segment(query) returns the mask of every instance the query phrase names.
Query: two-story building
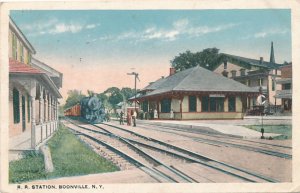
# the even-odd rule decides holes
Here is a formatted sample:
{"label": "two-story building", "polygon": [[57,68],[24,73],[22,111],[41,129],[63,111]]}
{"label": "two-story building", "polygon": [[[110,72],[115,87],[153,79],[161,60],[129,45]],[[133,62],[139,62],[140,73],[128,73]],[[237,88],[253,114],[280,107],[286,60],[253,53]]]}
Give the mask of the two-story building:
{"label": "two-story building", "polygon": [[9,149],[11,154],[19,155],[23,150],[34,150],[51,136],[58,126],[58,99],[62,97],[58,90],[62,85],[62,74],[49,66],[33,58],[33,56],[36,52],[34,48],[12,19],[10,17],[9,24],[9,37],[8,41],[9,45],[9,119],[9,141],[10,145]]}
{"label": "two-story building", "polygon": [[[261,57],[258,59],[254,59],[243,57],[226,54],[222,54],[224,57],[224,62],[218,66],[213,70],[215,72],[244,84],[261,92],[266,98],[269,107],[281,106],[281,100],[277,100],[276,96],[276,90],[280,89],[280,85],[276,85],[276,80],[280,79],[281,73],[281,67],[284,65],[275,63],[275,59],[274,52],[273,43],[272,41],[271,46],[270,60],[266,61]],[[250,109],[256,105],[256,98],[252,97],[244,101],[243,102],[244,109]]]}
{"label": "two-story building", "polygon": [[290,64],[283,66],[280,68],[281,72],[281,78],[276,81],[277,86],[281,87],[280,89],[276,90],[276,93],[275,98],[279,100],[281,100],[281,109],[285,112],[291,113],[292,111],[292,63],[288,63]]}

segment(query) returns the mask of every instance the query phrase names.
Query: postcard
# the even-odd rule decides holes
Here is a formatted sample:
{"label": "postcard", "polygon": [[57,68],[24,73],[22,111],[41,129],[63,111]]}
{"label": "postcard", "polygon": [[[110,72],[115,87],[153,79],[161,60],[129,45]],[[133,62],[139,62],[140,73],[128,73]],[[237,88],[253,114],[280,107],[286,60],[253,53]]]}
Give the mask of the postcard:
{"label": "postcard", "polygon": [[299,46],[300,18],[299,1],[240,1],[236,0],[198,1],[129,1],[4,2],[0,4],[1,14],[1,70],[0,105],[1,125],[1,192],[198,192],[299,192],[299,154],[298,97]]}

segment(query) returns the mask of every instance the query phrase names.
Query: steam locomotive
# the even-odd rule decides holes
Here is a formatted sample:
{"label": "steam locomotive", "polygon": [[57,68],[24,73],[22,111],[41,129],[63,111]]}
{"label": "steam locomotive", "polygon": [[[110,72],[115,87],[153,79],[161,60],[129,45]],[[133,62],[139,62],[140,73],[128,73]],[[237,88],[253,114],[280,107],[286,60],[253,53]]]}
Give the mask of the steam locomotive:
{"label": "steam locomotive", "polygon": [[103,121],[105,118],[105,110],[103,105],[101,101],[95,96],[91,96],[93,97],[85,97],[82,99],[81,99],[80,103],[70,108],[65,110],[64,113],[65,116],[79,116],[86,120],[88,122],[93,124],[103,122]]}

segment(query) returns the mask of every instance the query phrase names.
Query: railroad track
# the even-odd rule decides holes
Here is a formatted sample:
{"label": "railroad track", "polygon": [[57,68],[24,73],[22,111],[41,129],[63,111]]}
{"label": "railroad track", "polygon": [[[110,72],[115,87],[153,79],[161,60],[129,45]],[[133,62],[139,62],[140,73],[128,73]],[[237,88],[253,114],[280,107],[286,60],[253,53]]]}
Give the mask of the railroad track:
{"label": "railroad track", "polygon": [[[98,128],[98,130],[93,129],[77,125],[81,128],[88,130],[91,132],[97,133],[99,132],[103,134],[118,138],[123,141],[126,141],[126,143],[129,143],[132,148],[137,148],[137,144],[139,150],[146,148],[154,150],[157,152],[164,152],[165,154],[169,154],[178,158],[186,160],[192,162],[198,163],[202,165],[213,169],[231,176],[233,176],[247,182],[278,182],[278,181],[269,177],[241,168],[236,167],[227,163],[222,162],[214,159],[183,148],[172,145],[159,140],[147,137],[132,131],[127,130],[117,126],[106,124],[101,124],[101,126],[97,125],[91,125],[94,127]],[[127,133],[126,137],[118,135],[112,132],[113,128],[123,132]],[[173,167],[164,167],[169,169]],[[103,128],[107,126],[109,128]],[[162,162],[156,162],[160,164]],[[143,138],[144,142],[141,141]],[[110,129],[110,131],[107,130]]]}
{"label": "railroad track", "polygon": [[[139,127],[163,132],[170,133],[177,135],[188,137],[195,141],[202,143],[203,143],[216,146],[228,146],[246,150],[260,153],[272,156],[288,159],[292,159],[292,156],[293,155],[273,150],[270,148],[274,147],[278,148],[291,149],[291,147],[272,144],[241,139],[237,141],[238,140],[229,136],[223,137],[223,138],[219,136],[216,137],[206,133],[206,134],[201,133],[201,135],[217,138],[217,140],[215,139],[209,139],[201,137],[197,137],[184,134],[187,132],[194,133],[193,131],[189,131],[184,129],[180,129],[171,127],[161,126],[154,126],[157,128],[143,126],[144,124],[143,125],[139,125]],[[257,147],[253,147],[254,143],[255,145],[260,144],[264,145],[263,146]],[[247,143],[242,143],[246,141]],[[159,129],[159,128],[163,128],[164,129]],[[178,133],[178,132],[182,132],[183,133]],[[199,134],[198,131],[197,134]],[[152,124],[147,124],[150,125]],[[222,141],[225,140],[227,141]]]}
{"label": "railroad track", "polygon": [[[184,173],[169,166],[162,161],[156,158],[147,152],[141,149],[137,146],[121,136],[117,136],[109,132],[97,132],[91,129],[77,125],[76,123],[70,122],[71,124],[75,125],[81,129],[72,128],[65,124],[66,126],[78,135],[82,136],[89,141],[88,143],[92,144],[103,151],[107,148],[110,152],[106,154],[110,154],[112,157],[125,159],[135,166],[142,170],[148,174],[159,182],[186,182],[184,183],[198,182],[192,178],[188,176]],[[156,166],[162,166],[161,168],[157,168]]]}

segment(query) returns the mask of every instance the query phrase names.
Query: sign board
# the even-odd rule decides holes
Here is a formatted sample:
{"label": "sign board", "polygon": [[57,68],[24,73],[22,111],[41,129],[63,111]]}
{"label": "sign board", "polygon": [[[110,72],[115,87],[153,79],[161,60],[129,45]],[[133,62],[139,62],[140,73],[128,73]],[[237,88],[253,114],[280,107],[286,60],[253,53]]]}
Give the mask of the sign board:
{"label": "sign board", "polygon": [[223,94],[210,94],[209,97],[225,97],[225,95]]}

